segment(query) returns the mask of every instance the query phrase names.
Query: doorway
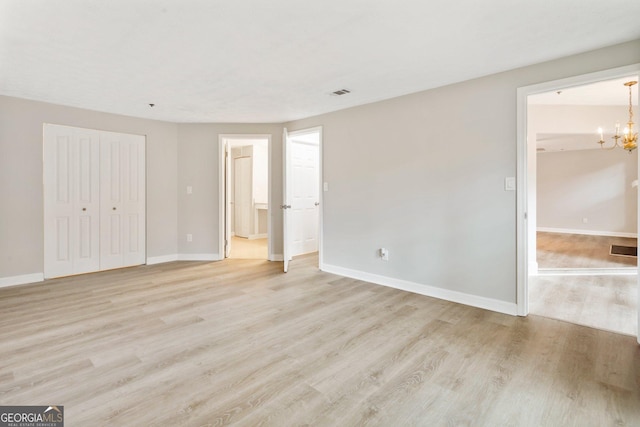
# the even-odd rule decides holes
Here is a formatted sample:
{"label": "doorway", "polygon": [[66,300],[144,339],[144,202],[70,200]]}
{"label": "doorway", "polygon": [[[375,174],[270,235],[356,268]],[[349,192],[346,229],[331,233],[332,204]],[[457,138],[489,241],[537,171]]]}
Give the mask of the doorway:
{"label": "doorway", "polygon": [[270,135],[221,135],[219,140],[220,148],[221,194],[221,240],[220,245],[222,258],[249,259],[271,259],[270,222]]}
{"label": "doorway", "polygon": [[[608,245],[608,239],[622,239],[636,236],[639,222],[637,194],[638,161],[636,152],[631,155],[620,148],[613,150],[600,150],[597,129],[600,125],[614,127],[616,121],[626,121],[628,107],[608,105],[603,99],[587,101],[589,97],[598,97],[596,89],[608,81],[615,86],[619,79],[632,79],[640,70],[640,64],[518,89],[518,288],[517,295],[519,315],[552,313],[550,306],[562,298],[551,286],[556,286],[573,305],[548,316],[593,327],[636,335],[640,321],[637,308],[638,270],[637,263],[626,260],[619,263],[612,257],[587,250],[588,245]],[[548,249],[549,244],[561,242],[559,255],[538,252],[538,232],[542,232],[541,249]],[[607,90],[607,95],[621,101],[628,101],[626,88],[620,83],[620,88]],[[624,305],[630,306],[624,315],[621,329],[612,322],[612,311],[618,311]],[[568,242],[583,251],[582,256],[566,252]],[[626,207],[626,212],[614,207],[617,202]],[[571,102],[570,97],[583,97],[580,102]],[[612,300],[617,305],[604,308]],[[589,120],[596,120],[596,124],[588,124]]]}
{"label": "doorway", "polygon": [[322,192],[320,187],[321,181],[321,149],[322,131],[321,127],[317,127],[288,133],[285,128],[284,135],[284,161],[283,218],[284,231],[283,235],[284,251],[284,271],[287,271],[289,262],[295,257],[302,256],[316,256],[318,265],[321,264],[321,216],[322,209],[321,202]]}

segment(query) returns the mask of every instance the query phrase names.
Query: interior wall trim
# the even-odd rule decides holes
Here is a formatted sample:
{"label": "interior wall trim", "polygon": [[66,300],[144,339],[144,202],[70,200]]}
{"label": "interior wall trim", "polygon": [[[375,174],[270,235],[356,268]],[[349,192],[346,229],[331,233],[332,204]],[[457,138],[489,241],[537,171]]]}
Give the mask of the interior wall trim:
{"label": "interior wall trim", "polygon": [[0,288],[27,284],[44,281],[44,272],[36,273],[16,276],[4,277],[0,278]]}
{"label": "interior wall trim", "polygon": [[195,254],[178,254],[178,261],[220,261],[220,255],[216,253],[197,253]]}
{"label": "interior wall trim", "polygon": [[153,257],[148,257],[146,263],[147,265],[151,265],[163,263],[176,261],[180,258],[178,254],[172,254],[170,255],[157,256]]}
{"label": "interior wall trim", "polygon": [[517,316],[517,304],[493,299],[459,292],[403,280],[346,268],[328,264],[324,264],[319,268],[323,271],[355,279],[423,295],[479,308],[510,315]]}
{"label": "interior wall trim", "polygon": [[610,237],[616,237],[635,238],[639,237],[637,233],[620,232],[610,231],[590,230],[574,229],[570,229],[547,227],[537,227],[537,231],[542,232],[556,233],[571,234],[588,235]]}

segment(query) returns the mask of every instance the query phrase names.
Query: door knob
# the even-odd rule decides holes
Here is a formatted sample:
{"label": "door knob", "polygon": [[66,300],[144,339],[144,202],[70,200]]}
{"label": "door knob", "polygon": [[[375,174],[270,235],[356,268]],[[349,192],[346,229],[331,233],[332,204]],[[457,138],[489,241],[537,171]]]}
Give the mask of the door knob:
{"label": "door knob", "polygon": [[290,209],[291,207],[291,205],[288,205],[284,204],[286,205],[281,205],[281,208],[284,209]]}
{"label": "door knob", "polygon": [[86,211],[86,208],[82,208],[82,211]]}
{"label": "door knob", "polygon": [[116,209],[116,207],[114,207],[111,209],[115,211]]}

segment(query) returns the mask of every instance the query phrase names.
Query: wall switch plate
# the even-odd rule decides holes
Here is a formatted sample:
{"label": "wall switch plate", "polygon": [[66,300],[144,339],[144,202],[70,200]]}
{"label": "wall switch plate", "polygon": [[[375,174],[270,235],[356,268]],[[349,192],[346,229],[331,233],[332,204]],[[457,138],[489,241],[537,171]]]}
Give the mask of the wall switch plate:
{"label": "wall switch plate", "polygon": [[515,177],[506,177],[504,187],[505,191],[515,191],[516,189],[516,181]]}
{"label": "wall switch plate", "polygon": [[191,242],[193,241],[193,237],[192,234],[187,234],[186,237],[187,242]]}
{"label": "wall switch plate", "polygon": [[328,182],[324,182],[323,185],[323,191],[329,191],[329,186]]}
{"label": "wall switch plate", "polygon": [[186,189],[187,194],[192,194],[193,191],[192,186],[187,186]]}

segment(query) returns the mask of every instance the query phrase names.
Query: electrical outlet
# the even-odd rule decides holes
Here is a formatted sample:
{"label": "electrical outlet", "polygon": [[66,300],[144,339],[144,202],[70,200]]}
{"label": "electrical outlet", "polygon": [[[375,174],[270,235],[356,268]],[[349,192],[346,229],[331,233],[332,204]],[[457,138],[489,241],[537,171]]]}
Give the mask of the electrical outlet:
{"label": "electrical outlet", "polygon": [[192,234],[187,234],[186,237],[187,242],[191,242],[193,241],[193,237]]}
{"label": "electrical outlet", "polygon": [[588,223],[588,218],[584,217],[583,219],[582,217],[582,221],[585,225],[586,224]]}
{"label": "electrical outlet", "polygon": [[380,248],[379,250],[379,254],[382,260],[384,261],[388,261],[389,259],[389,253],[388,249],[384,248]]}

